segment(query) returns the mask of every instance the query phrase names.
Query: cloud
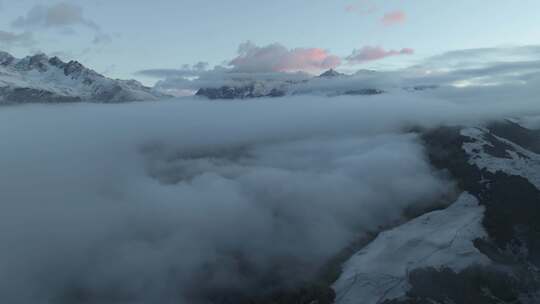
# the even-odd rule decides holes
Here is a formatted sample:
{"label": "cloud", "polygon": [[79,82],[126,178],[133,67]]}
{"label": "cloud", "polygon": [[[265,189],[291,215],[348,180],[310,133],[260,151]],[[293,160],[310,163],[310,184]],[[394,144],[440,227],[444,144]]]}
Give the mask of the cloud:
{"label": "cloud", "polygon": [[331,54],[326,50],[319,48],[302,48],[288,49],[283,45],[276,43],[260,47],[248,41],[240,45],[238,52],[238,56],[229,62],[235,71],[240,72],[293,72],[297,71],[314,72],[336,67],[341,64],[341,59],[337,56]]}
{"label": "cloud", "polygon": [[111,36],[103,32],[100,26],[92,20],[84,16],[84,12],[82,7],[75,4],[65,2],[62,2],[50,5],[37,5],[30,9],[25,16],[20,16],[13,21],[11,25],[16,28],[31,30],[56,29],[65,34],[75,34],[73,27],[80,26],[85,27],[93,31],[95,35],[92,42],[95,44],[109,43],[111,40]]}
{"label": "cloud", "polygon": [[[137,103],[118,105],[85,104],[6,107],[0,113],[0,257],[0,303],[75,303],[83,299],[88,303],[128,302],[133,303],[209,303],[218,298],[236,304],[236,297],[248,297],[309,281],[322,264],[358,237],[400,220],[405,209],[422,207],[452,193],[453,183],[431,168],[416,134],[403,132],[415,126],[426,128],[457,124],[476,125],[495,119],[540,115],[540,64],[532,59],[527,62],[494,62],[479,69],[427,71],[420,67],[388,72],[360,72],[355,76],[316,81],[316,87],[330,82],[345,87],[358,88],[359,84],[378,85],[385,84],[394,89],[378,96],[291,96],[270,100],[213,102],[190,98],[154,103]],[[473,85],[460,88],[443,84],[476,76],[515,77],[522,82],[501,82],[490,87]],[[230,69],[207,69],[201,64],[183,68],[190,71],[200,68],[208,81],[230,75]],[[396,87],[427,82],[444,85],[437,89],[410,93]],[[530,118],[527,124],[538,126],[538,119]]]}
{"label": "cloud", "polygon": [[209,64],[205,62],[200,62],[194,65],[185,65],[179,69],[150,69],[138,71],[136,75],[165,79],[158,81],[155,87],[172,95],[193,95],[199,88],[206,87],[236,86],[259,81],[270,82],[303,81],[312,77],[309,73],[318,73],[323,70],[338,67],[341,63],[341,59],[325,50],[318,48],[303,48],[289,49],[277,43],[261,47],[257,46],[250,42],[240,44],[237,57],[229,61],[228,66],[219,66],[209,69]]}
{"label": "cloud", "polygon": [[535,61],[540,59],[540,46],[536,45],[527,45],[525,46],[501,47],[467,49],[450,51],[445,53],[427,58],[423,64],[428,65],[435,68],[439,67],[444,68],[460,69],[465,68],[477,68],[499,62]]}
{"label": "cloud", "polygon": [[[361,70],[351,76],[332,79],[319,79],[304,73],[286,73],[280,72],[258,73],[244,73],[236,72],[231,68],[217,66],[212,69],[196,69],[192,66],[186,66],[181,69],[157,69],[140,71],[139,75],[150,77],[163,78],[155,84],[156,89],[179,95],[191,95],[201,88],[214,88],[224,86],[243,86],[255,83],[263,84],[262,89],[276,88],[283,89],[291,94],[332,95],[362,89],[378,89],[388,92],[413,89],[417,87],[439,87],[438,92],[444,91],[443,87],[465,86],[472,87],[484,87],[489,86],[492,91],[494,85],[510,84],[516,85],[515,90],[520,92],[525,90],[524,84],[532,83],[538,79],[540,74],[540,48],[536,46],[525,46],[509,48],[493,48],[453,51],[426,59],[411,67],[390,71],[379,71]],[[413,50],[389,51],[375,49],[374,55],[369,52],[355,51],[356,55],[365,62],[366,58],[381,58],[381,55],[396,54],[410,54]]]}
{"label": "cloud", "polygon": [[110,35],[104,33],[98,32],[94,37],[93,41],[91,42],[94,44],[106,44],[112,42],[112,39]]}
{"label": "cloud", "polygon": [[400,50],[386,50],[381,47],[375,47],[367,46],[360,49],[355,49],[352,54],[345,59],[350,63],[361,63],[371,61],[380,60],[389,57],[403,55],[410,55],[414,54],[414,50],[410,48],[404,48]]}
{"label": "cloud", "polygon": [[92,21],[84,17],[82,7],[73,4],[62,2],[48,6],[40,5],[34,6],[25,16],[21,16],[12,22],[12,26],[19,28],[34,29],[45,28],[66,27],[78,25],[83,25],[98,31],[100,27]]}
{"label": "cloud", "polygon": [[377,5],[375,4],[370,0],[360,0],[353,3],[351,3],[345,6],[345,11],[348,13],[353,13],[362,15],[374,13],[377,9]]}
{"label": "cloud", "polygon": [[382,24],[386,26],[390,26],[404,23],[406,20],[406,16],[405,12],[401,11],[393,11],[395,12],[391,12],[384,15],[381,20]]}
{"label": "cloud", "polygon": [[34,46],[36,42],[33,37],[32,33],[26,32],[18,34],[13,32],[1,31],[0,29],[0,47],[8,49],[12,47],[29,47]]}
{"label": "cloud", "polygon": [[452,191],[452,184],[430,167],[416,135],[402,132],[413,124],[428,128],[446,124],[476,124],[493,119],[540,113],[537,82],[524,86],[498,86],[496,90],[481,88],[446,88],[413,94],[398,92],[369,97],[336,97],[298,96],[252,102],[210,102],[188,98],[172,102],[107,105],[87,104],[9,107],[0,112],[0,135],[3,144],[0,150],[0,276],[0,301],[4,303],[74,303],[83,298],[88,303],[130,302],[135,303],[199,303],[219,298],[236,304],[234,296],[248,296],[309,280],[320,265],[358,237],[401,219],[402,212],[407,208],[425,206]]}
{"label": "cloud", "polygon": [[182,78],[187,77],[198,77],[204,72],[208,71],[209,63],[202,61],[192,65],[191,66],[187,64],[183,65],[181,69],[151,69],[143,70],[136,72],[137,75],[146,76],[146,77],[163,78],[178,77]]}

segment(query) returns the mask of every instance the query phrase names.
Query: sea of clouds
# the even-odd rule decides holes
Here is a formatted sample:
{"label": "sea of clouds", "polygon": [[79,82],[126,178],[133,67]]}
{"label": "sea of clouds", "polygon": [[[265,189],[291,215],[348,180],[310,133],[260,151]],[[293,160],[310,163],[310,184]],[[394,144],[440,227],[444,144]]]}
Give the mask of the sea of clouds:
{"label": "sea of clouds", "polygon": [[409,130],[457,124],[475,125],[489,120],[539,115],[538,86],[532,81],[486,86],[447,87],[419,92],[393,92],[376,96],[301,96],[243,101],[208,101],[197,98],[181,98],[166,101],[117,105],[88,104],[11,106],[0,110],[0,301],[7,303],[201,303],[229,294],[253,295],[299,284],[312,278],[323,264],[351,242],[365,234],[401,220],[405,210],[436,202],[454,192],[454,184],[443,174],[430,167],[417,134]]}

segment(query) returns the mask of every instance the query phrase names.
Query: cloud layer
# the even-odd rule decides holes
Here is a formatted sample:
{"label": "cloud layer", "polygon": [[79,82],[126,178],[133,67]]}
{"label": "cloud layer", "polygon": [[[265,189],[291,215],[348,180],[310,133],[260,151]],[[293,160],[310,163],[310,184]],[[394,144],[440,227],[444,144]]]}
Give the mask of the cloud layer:
{"label": "cloud layer", "polygon": [[410,55],[414,54],[414,50],[410,48],[404,48],[400,50],[386,50],[381,47],[377,47],[367,46],[360,49],[356,49],[346,58],[349,63],[362,63],[370,61],[380,60],[389,57],[404,55]]}
{"label": "cloud layer", "polygon": [[433,127],[442,124],[474,124],[493,119],[540,114],[538,81],[524,85],[500,85],[496,87],[443,88],[413,94],[396,92],[370,97],[335,97],[299,96],[249,102],[209,102],[187,98],[171,102],[100,105],[91,104],[7,107],[0,112],[0,134],[3,144],[0,150],[0,271],[0,301],[8,303],[71,303],[76,302],[97,303],[130,302],[134,303],[205,302],[218,297],[236,297],[296,284],[310,278],[317,267],[359,235],[399,219],[404,209],[432,202],[451,191],[452,185],[428,165],[416,135],[402,132],[414,126]]}

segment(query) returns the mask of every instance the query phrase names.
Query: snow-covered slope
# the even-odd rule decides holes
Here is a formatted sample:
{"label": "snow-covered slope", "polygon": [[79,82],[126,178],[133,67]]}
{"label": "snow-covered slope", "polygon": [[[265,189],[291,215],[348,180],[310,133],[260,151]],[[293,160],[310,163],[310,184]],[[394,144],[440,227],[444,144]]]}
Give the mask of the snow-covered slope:
{"label": "snow-covered slope", "polygon": [[[525,178],[540,189],[540,155],[524,148],[504,138],[491,134],[489,130],[485,128],[466,128],[461,131],[461,135],[466,136],[472,140],[463,144],[463,149],[471,156],[469,162],[475,165],[481,169],[484,169],[492,173],[499,171],[512,175],[521,176]],[[493,152],[497,153],[497,157],[493,156]],[[489,149],[492,151],[490,155]]]}
{"label": "snow-covered slope", "polygon": [[333,286],[336,293],[336,303],[430,304],[479,304],[540,303],[540,184],[539,180],[540,164],[540,131],[527,129],[511,121],[504,121],[476,127],[444,127],[424,132],[423,138],[429,158],[433,165],[450,173],[464,192],[456,202],[447,208],[425,214],[391,230],[382,233],[373,241],[350,258],[343,266],[341,275]]}
{"label": "snow-covered slope", "polygon": [[353,256],[344,266],[344,270],[341,276],[334,286],[336,293],[336,303],[343,304],[353,303],[374,304],[387,300],[405,296],[410,287],[407,277],[412,269],[431,267],[439,268],[443,267],[458,271],[475,264],[489,264],[490,260],[474,247],[473,240],[486,237],[486,233],[481,225],[484,209],[473,195],[465,193],[452,205],[444,210],[430,212],[394,229],[381,233],[373,242]]}
{"label": "snow-covered slope", "polygon": [[39,102],[46,103],[87,101],[96,102],[120,102],[144,100],[155,100],[166,96],[147,87],[134,80],[117,80],[108,78],[92,70],[85,67],[77,61],[64,62],[56,57],[50,58],[43,54],[36,55],[18,59],[5,52],[0,52],[0,104]]}

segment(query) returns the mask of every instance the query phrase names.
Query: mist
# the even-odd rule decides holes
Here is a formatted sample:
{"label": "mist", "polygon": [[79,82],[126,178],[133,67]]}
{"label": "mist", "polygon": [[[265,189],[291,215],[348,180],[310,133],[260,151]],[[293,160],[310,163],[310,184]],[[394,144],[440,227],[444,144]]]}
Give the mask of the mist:
{"label": "mist", "polygon": [[0,301],[7,303],[205,303],[221,293],[256,294],[299,284],[312,278],[322,264],[357,238],[403,219],[403,211],[413,207],[425,207],[454,191],[454,184],[443,174],[430,167],[417,134],[409,132],[413,127],[432,128],[440,125],[477,124],[489,120],[540,114],[540,105],[534,97],[534,86],[503,85],[491,90],[481,87],[451,88],[415,93],[393,93],[367,97],[351,96],[336,97],[302,96],[229,102],[184,98],[161,102],[118,105],[86,104],[13,106],[0,109],[0,276]]}

